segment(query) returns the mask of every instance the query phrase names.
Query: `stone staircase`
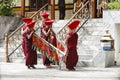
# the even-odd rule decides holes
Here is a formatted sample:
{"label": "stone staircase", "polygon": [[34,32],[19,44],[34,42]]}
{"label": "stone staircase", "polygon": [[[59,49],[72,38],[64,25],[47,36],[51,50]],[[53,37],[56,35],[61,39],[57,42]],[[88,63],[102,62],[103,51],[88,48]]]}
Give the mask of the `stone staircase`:
{"label": "stone staircase", "polygon": [[96,56],[100,53],[101,49],[100,44],[100,40],[102,36],[109,27],[108,25],[104,24],[103,25],[102,19],[91,19],[87,22],[88,23],[84,25],[84,29],[79,31],[78,33],[79,35],[78,46],[79,62],[79,66],[94,67],[95,65],[94,61],[96,60]]}
{"label": "stone staircase", "polygon": [[[107,24],[103,24],[102,19],[89,19],[89,20],[84,26],[84,28],[80,28],[82,29],[78,32],[79,37],[77,49],[78,48],[79,61],[77,65],[78,66],[88,67],[92,67],[96,64],[94,64],[94,59],[95,61],[96,57],[100,52],[100,40],[102,36],[106,29],[109,29],[109,26]],[[53,25],[53,29],[55,32],[56,33],[61,29],[63,25],[67,23],[67,20],[57,20],[59,21],[55,21]],[[21,61],[21,59],[18,59],[14,62],[24,62],[24,58],[23,57]],[[5,55],[4,51],[3,54],[0,49],[0,53],[2,54],[1,56],[0,54],[0,59],[1,57],[4,53],[4,57]],[[37,33],[38,34],[40,34],[39,30]],[[41,61],[40,57],[38,60]],[[0,61],[2,61],[2,60],[1,58]],[[3,48],[2,48],[2,49],[6,50]],[[36,26],[38,26],[37,24]]]}
{"label": "stone staircase", "polygon": [[[105,30],[109,29],[109,26],[107,24],[103,24],[103,23],[102,19],[89,19],[89,20],[84,26],[84,28],[80,28],[82,29],[78,32],[79,37],[77,49],[79,57],[79,61],[77,66],[81,66],[85,67],[83,66],[87,67],[91,67],[95,66],[94,60],[95,60],[97,55],[99,54],[101,50],[100,49],[100,40],[102,36],[105,32]],[[67,24],[67,20],[64,21],[60,20],[61,21],[57,21],[53,24],[53,28],[56,33],[58,32],[56,31],[59,31],[66,22]]]}

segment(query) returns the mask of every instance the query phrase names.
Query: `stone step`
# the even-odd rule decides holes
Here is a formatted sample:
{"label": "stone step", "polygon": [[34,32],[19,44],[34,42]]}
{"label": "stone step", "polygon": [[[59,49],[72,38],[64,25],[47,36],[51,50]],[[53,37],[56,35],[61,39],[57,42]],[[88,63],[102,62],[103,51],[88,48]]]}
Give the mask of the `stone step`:
{"label": "stone step", "polygon": [[[93,19],[89,20],[85,25],[84,24],[85,28],[89,29],[87,28],[93,29],[93,28],[98,30],[103,30],[104,24],[102,23],[102,19],[94,19],[92,20]],[[62,27],[63,26],[69,21],[67,20],[56,20],[53,24],[53,29],[55,32],[56,34]],[[103,27],[100,29],[98,28]],[[96,21],[97,21],[97,22],[96,23]],[[62,24],[62,25],[61,26],[61,24]],[[91,28],[91,27],[92,27],[92,28]]]}
{"label": "stone step", "polygon": [[85,54],[79,54],[79,58],[77,66],[86,67],[93,67],[94,66],[93,61],[96,54],[97,56],[97,53],[87,53]]}

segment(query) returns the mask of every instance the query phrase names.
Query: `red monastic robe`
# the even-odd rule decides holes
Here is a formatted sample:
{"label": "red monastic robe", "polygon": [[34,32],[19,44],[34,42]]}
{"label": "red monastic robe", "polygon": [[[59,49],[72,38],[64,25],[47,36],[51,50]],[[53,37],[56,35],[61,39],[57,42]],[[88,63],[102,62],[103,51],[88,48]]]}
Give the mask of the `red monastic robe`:
{"label": "red monastic robe", "polygon": [[[50,65],[51,62],[50,61],[47,57],[46,54],[43,54],[42,58],[43,56],[43,64],[46,65]],[[41,37],[47,41],[48,41],[48,36],[45,35],[42,31],[41,29]],[[49,29],[44,26],[42,29],[45,29],[43,30],[47,32],[48,30]]]}
{"label": "red monastic robe", "polygon": [[[23,35],[22,33],[22,48],[25,56],[26,56],[25,52],[26,54],[25,49],[25,39],[24,41],[25,37],[24,39]],[[26,25],[25,24],[22,28],[22,32],[23,31],[26,29]]]}
{"label": "red monastic robe", "polygon": [[25,55],[26,63],[27,67],[29,65],[33,65],[37,64],[37,55],[36,50],[35,52],[32,48],[32,36],[29,40],[27,37],[28,34],[30,34],[30,31],[27,30],[23,35],[23,44],[22,44]]}
{"label": "red monastic robe", "polygon": [[78,57],[77,50],[76,46],[77,48],[77,43],[78,37],[77,33],[72,34],[72,33],[67,34],[71,37],[68,38],[67,45],[67,53],[66,64],[66,68],[70,69],[76,66],[76,65],[78,61]]}

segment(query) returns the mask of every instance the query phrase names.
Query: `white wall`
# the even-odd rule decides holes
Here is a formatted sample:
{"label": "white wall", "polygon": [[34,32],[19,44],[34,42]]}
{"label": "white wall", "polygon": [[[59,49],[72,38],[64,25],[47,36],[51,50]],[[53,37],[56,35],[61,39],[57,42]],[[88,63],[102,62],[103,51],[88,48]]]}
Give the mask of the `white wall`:
{"label": "white wall", "polygon": [[[21,6],[21,0],[13,0],[13,1],[16,5],[17,6]],[[29,0],[25,0],[25,6],[29,6]]]}
{"label": "white wall", "polygon": [[[109,29],[112,36],[114,40],[115,46],[114,44],[115,48],[115,60],[116,60],[118,65],[120,65],[120,10],[104,10],[103,13],[103,21],[104,23],[109,25],[111,27]],[[118,62],[119,60],[119,64]]]}

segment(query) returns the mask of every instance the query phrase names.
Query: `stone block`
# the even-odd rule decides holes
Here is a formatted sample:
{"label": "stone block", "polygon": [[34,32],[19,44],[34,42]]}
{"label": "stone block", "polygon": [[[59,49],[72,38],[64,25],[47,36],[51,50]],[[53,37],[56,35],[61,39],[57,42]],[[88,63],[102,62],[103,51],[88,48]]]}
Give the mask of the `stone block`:
{"label": "stone block", "polygon": [[114,64],[115,51],[101,51],[101,52],[97,54],[93,61],[94,66],[97,67],[107,67],[115,65]]}

